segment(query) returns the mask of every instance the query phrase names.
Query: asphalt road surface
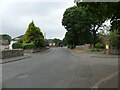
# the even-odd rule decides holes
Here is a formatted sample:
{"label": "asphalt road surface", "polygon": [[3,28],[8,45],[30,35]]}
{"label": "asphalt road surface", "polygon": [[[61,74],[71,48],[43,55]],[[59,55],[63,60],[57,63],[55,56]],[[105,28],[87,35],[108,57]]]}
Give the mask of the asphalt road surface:
{"label": "asphalt road surface", "polygon": [[116,58],[99,58],[91,57],[87,54],[83,53],[79,55],[74,54],[74,53],[69,50],[65,48],[53,48],[47,51],[34,54],[33,54],[31,58],[29,58],[22,60],[9,63],[6,63],[2,65],[2,72],[3,88],[90,88],[94,87],[101,88],[117,88],[118,86],[118,77],[116,72],[118,72],[118,59]]}

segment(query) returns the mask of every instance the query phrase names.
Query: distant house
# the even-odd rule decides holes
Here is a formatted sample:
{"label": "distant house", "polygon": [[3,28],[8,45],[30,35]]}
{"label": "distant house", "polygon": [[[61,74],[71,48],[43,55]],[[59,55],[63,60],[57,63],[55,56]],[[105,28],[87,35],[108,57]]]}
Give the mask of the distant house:
{"label": "distant house", "polygon": [[53,47],[54,45],[55,47],[55,42],[54,41],[50,41],[49,44],[49,46]]}
{"label": "distant house", "polygon": [[12,44],[17,42],[20,38],[24,37],[24,35],[21,35],[12,39],[10,45],[9,46],[11,50],[12,48]]}

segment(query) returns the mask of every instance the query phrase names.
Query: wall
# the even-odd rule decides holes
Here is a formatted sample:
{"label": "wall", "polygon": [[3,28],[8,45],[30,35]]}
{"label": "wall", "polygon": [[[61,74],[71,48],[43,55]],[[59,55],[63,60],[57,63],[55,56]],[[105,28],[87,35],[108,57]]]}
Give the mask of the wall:
{"label": "wall", "polygon": [[35,53],[40,52],[45,50],[45,48],[41,49],[30,49],[24,50],[24,53]]}
{"label": "wall", "polygon": [[76,49],[83,50],[89,50],[93,47],[89,44],[84,44],[86,45],[82,45],[76,46]]}
{"label": "wall", "polygon": [[3,59],[15,57],[22,56],[24,55],[24,51],[22,50],[5,50],[0,52],[2,56],[1,58]]}
{"label": "wall", "polygon": [[120,51],[116,49],[110,49],[110,52],[111,54],[120,55]]}

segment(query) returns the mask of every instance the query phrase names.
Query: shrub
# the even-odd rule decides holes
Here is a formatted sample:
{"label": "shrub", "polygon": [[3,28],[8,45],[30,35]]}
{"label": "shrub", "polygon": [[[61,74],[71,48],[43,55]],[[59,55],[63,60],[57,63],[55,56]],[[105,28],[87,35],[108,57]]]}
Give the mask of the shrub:
{"label": "shrub", "polygon": [[75,48],[75,45],[68,45],[67,47],[71,49]]}
{"label": "shrub", "polygon": [[18,40],[19,43],[23,43],[23,39],[25,39],[23,37]]}
{"label": "shrub", "polygon": [[37,47],[32,43],[27,43],[23,44],[23,49],[35,49]]}
{"label": "shrub", "polygon": [[13,49],[22,49],[22,44],[20,43],[13,43],[12,46]]}
{"label": "shrub", "polygon": [[120,36],[119,31],[115,30],[113,31],[111,31],[109,37],[108,35],[108,39],[113,47],[113,48],[118,49],[120,49],[120,39],[119,41]]}
{"label": "shrub", "polygon": [[100,48],[98,49],[103,48],[104,48],[104,45],[100,43],[96,43],[98,44],[95,44],[95,48]]}

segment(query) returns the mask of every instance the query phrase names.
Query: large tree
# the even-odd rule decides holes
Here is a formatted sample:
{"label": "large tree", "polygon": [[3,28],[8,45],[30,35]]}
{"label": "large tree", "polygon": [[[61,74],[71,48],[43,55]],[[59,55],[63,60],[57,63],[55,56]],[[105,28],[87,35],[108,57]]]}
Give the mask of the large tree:
{"label": "large tree", "polygon": [[36,27],[33,21],[29,24],[29,25],[23,40],[23,43],[34,43],[37,48],[44,47],[45,45],[44,37],[39,27]]}
{"label": "large tree", "polygon": [[86,24],[88,22],[90,25],[91,26],[90,31],[92,32],[93,36],[93,42],[94,40],[93,44],[95,45],[97,42],[97,33],[100,27],[102,27],[103,24],[108,18],[107,14],[104,12],[107,10],[106,5],[106,3],[98,2],[85,2],[87,3],[83,2],[85,3],[77,3],[77,6],[85,10],[86,16],[86,21],[87,19]]}
{"label": "large tree", "polygon": [[[89,24],[85,22],[86,17],[85,19],[85,14],[84,10],[83,10],[80,8],[76,6],[69,8],[65,11],[65,12],[63,16],[62,23],[62,25],[66,28],[67,32],[65,36],[66,42],[69,44],[73,45],[84,44],[90,41],[91,32],[89,32],[89,30],[90,29],[89,25],[85,26],[87,25],[85,24]],[[86,35],[86,37],[83,36]],[[89,38],[86,38],[87,37]]]}
{"label": "large tree", "polygon": [[[94,47],[97,42],[97,34],[101,27],[104,27],[105,24],[102,24],[105,22],[109,20],[110,20],[111,26],[112,24],[111,31],[116,30],[119,32],[118,34],[120,34],[120,6],[120,2],[113,2],[115,3],[111,2],[81,2],[76,4],[78,5],[67,9],[64,14],[63,17],[62,24],[66,29],[68,32],[65,37],[64,40],[64,41],[70,40],[69,39],[69,38],[66,40],[65,39],[69,36],[67,35],[71,35],[68,37],[72,36],[71,37],[70,41],[74,42],[76,40],[74,40],[75,38],[78,42],[79,40],[79,44],[81,43],[85,44],[83,43],[88,43],[88,41],[90,41],[89,43],[93,41],[93,43]],[[103,28],[102,30],[104,30]]]}

